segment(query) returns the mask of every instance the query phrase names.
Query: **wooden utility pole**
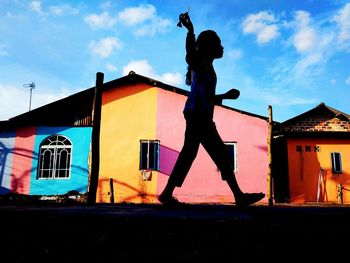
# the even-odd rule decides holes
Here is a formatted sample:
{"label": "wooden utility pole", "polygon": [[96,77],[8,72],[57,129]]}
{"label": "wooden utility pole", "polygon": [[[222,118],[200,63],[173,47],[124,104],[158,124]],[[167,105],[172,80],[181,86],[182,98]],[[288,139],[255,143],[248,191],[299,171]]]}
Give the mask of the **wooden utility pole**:
{"label": "wooden utility pole", "polygon": [[104,74],[100,72],[97,72],[96,77],[96,83],[94,93],[94,97],[92,111],[92,128],[91,151],[91,167],[88,194],[87,202],[90,204],[96,204],[96,197],[98,182],[99,173],[100,153],[100,132],[101,114],[102,94],[102,90],[104,78]]}
{"label": "wooden utility pole", "polygon": [[272,146],[272,135],[273,125],[272,110],[272,106],[269,105],[268,108],[268,140],[267,138],[268,146],[268,203],[269,205],[273,205],[273,194],[272,179],[273,181],[272,174],[272,156],[271,152]]}

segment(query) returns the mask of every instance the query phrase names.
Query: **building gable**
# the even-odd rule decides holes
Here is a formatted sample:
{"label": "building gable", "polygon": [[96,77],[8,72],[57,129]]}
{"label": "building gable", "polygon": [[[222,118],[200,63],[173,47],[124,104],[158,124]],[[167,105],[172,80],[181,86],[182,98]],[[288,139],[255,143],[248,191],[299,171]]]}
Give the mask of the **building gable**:
{"label": "building gable", "polygon": [[313,133],[346,132],[350,132],[350,116],[347,114],[327,106],[323,102],[316,107],[304,113],[284,122],[280,126],[280,130],[285,133]]}

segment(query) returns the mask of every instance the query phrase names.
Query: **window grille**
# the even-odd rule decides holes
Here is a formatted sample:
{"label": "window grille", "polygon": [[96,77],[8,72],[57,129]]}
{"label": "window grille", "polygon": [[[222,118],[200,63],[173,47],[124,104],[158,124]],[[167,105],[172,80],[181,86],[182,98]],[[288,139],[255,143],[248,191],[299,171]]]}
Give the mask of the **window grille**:
{"label": "window grille", "polygon": [[332,174],[333,173],[339,174],[342,173],[342,166],[341,153],[337,152],[332,152],[331,155],[332,170]]}
{"label": "window grille", "polygon": [[225,146],[229,154],[232,168],[235,171],[237,171],[237,142],[225,142]]}
{"label": "window grille", "polygon": [[71,158],[72,150],[72,145],[68,138],[60,135],[54,135],[47,138],[41,143],[39,153],[39,163],[38,168],[37,179],[66,179],[70,177]]}
{"label": "window grille", "polygon": [[140,140],[140,158],[139,169],[142,170],[159,170],[159,154],[160,144],[158,140]]}

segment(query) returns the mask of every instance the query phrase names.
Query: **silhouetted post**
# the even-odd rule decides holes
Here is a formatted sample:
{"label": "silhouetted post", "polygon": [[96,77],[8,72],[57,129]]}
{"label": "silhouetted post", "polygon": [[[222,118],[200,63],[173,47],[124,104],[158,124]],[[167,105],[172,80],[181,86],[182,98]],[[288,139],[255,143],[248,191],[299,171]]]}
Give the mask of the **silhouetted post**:
{"label": "silhouetted post", "polygon": [[269,105],[268,108],[268,140],[267,138],[268,146],[268,203],[269,205],[273,205],[273,198],[272,179],[272,156],[271,152],[272,140],[272,128],[273,124],[272,113],[272,106]]}
{"label": "silhouetted post", "polygon": [[110,187],[110,203],[114,204],[114,185],[113,178],[111,178],[109,179]]}
{"label": "silhouetted post", "polygon": [[87,200],[89,204],[96,204],[96,197],[98,182],[99,173],[100,153],[100,128],[101,114],[102,94],[102,90],[104,78],[104,74],[100,72],[97,72],[96,77],[96,84],[95,89],[92,112],[92,128],[91,151],[91,171],[89,181],[88,200]]}

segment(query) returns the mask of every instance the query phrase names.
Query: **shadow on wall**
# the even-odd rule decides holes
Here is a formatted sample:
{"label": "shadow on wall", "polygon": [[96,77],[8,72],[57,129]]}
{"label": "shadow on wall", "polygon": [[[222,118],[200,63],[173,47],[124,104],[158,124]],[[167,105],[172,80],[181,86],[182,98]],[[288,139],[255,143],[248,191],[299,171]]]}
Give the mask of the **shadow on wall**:
{"label": "shadow on wall", "polygon": [[[110,203],[113,203],[116,198],[118,203],[129,202],[135,202],[137,201],[141,203],[150,203],[152,199],[156,199],[157,195],[148,193],[144,183],[142,181],[139,188],[134,187],[127,183],[112,178],[108,179],[100,179],[99,181],[98,196],[99,194],[98,200],[106,200],[105,192],[110,198]],[[123,196],[117,194],[121,189],[128,192],[128,196]],[[111,182],[113,186],[111,188]]]}
{"label": "shadow on wall", "polygon": [[289,154],[289,166],[289,172],[291,188],[291,201],[296,202],[314,202],[317,200],[318,184],[318,178],[321,167],[321,165],[317,155],[318,149],[316,145],[310,145],[299,144],[295,145],[290,145]]}
{"label": "shadow on wall", "polygon": [[[103,179],[99,179],[98,196],[97,200],[105,200],[109,198],[111,203],[113,203],[113,200],[118,200],[118,202],[135,202],[148,203],[154,201],[157,197],[157,195],[153,193],[149,193],[147,189],[147,184],[142,178],[141,171],[137,171],[140,173],[140,177],[138,187],[133,186],[125,182],[118,180],[118,178]],[[155,172],[169,176],[174,166],[179,154],[179,152],[164,145],[160,145],[159,150],[159,170]],[[119,190],[120,192],[122,188],[124,192],[129,192],[128,196],[117,195]]]}
{"label": "shadow on wall", "polygon": [[159,157],[160,155],[159,162],[159,172],[169,176],[171,173],[179,154],[179,152],[166,146],[162,145],[160,145],[160,150]]}
{"label": "shadow on wall", "polygon": [[[21,148],[7,148],[4,144],[0,142],[0,194],[5,194],[10,192],[14,193],[29,194],[30,184],[35,183],[30,181],[32,173],[37,170],[38,165],[34,165],[32,168],[32,160],[38,160],[38,153]],[[47,189],[46,192],[52,194],[62,194],[55,191],[56,186],[55,184],[56,180],[42,180],[40,187],[42,189]],[[83,167],[72,164],[71,167],[71,172],[75,171],[74,172],[73,176],[85,176],[87,183],[88,177],[88,169]],[[69,189],[66,191],[77,191],[80,193],[87,193],[87,186],[77,185],[72,185],[72,187],[66,185],[65,189]],[[13,156],[19,156],[22,158],[30,158],[31,167],[27,169],[20,163],[13,163],[13,160],[19,159]],[[13,155],[12,159],[8,159],[11,154]],[[18,169],[19,166],[21,170]]]}
{"label": "shadow on wall", "polygon": [[9,185],[10,182],[7,183],[5,177],[5,170],[10,169],[10,167],[7,163],[8,155],[12,153],[12,150],[8,148],[1,142],[0,143],[0,194],[4,194],[9,192],[10,190],[8,186],[7,188],[6,185],[10,186]]}
{"label": "shadow on wall", "polygon": [[[0,190],[0,194],[9,193],[7,192],[24,193],[27,191],[27,187],[29,182],[32,169],[26,169],[20,163],[17,164],[12,161],[17,159],[13,157],[16,156],[20,156],[20,158],[24,159],[28,158],[32,159],[36,159],[37,154],[35,152],[22,148],[7,148],[4,144],[0,142],[0,184],[1,182]],[[11,160],[10,161],[9,157],[12,153],[13,156]],[[24,168],[21,172],[18,167]]]}
{"label": "shadow on wall", "polygon": [[346,203],[350,203],[350,174],[346,173],[333,173],[331,169],[326,169],[319,173],[318,182],[317,202],[328,202],[341,204]]}

